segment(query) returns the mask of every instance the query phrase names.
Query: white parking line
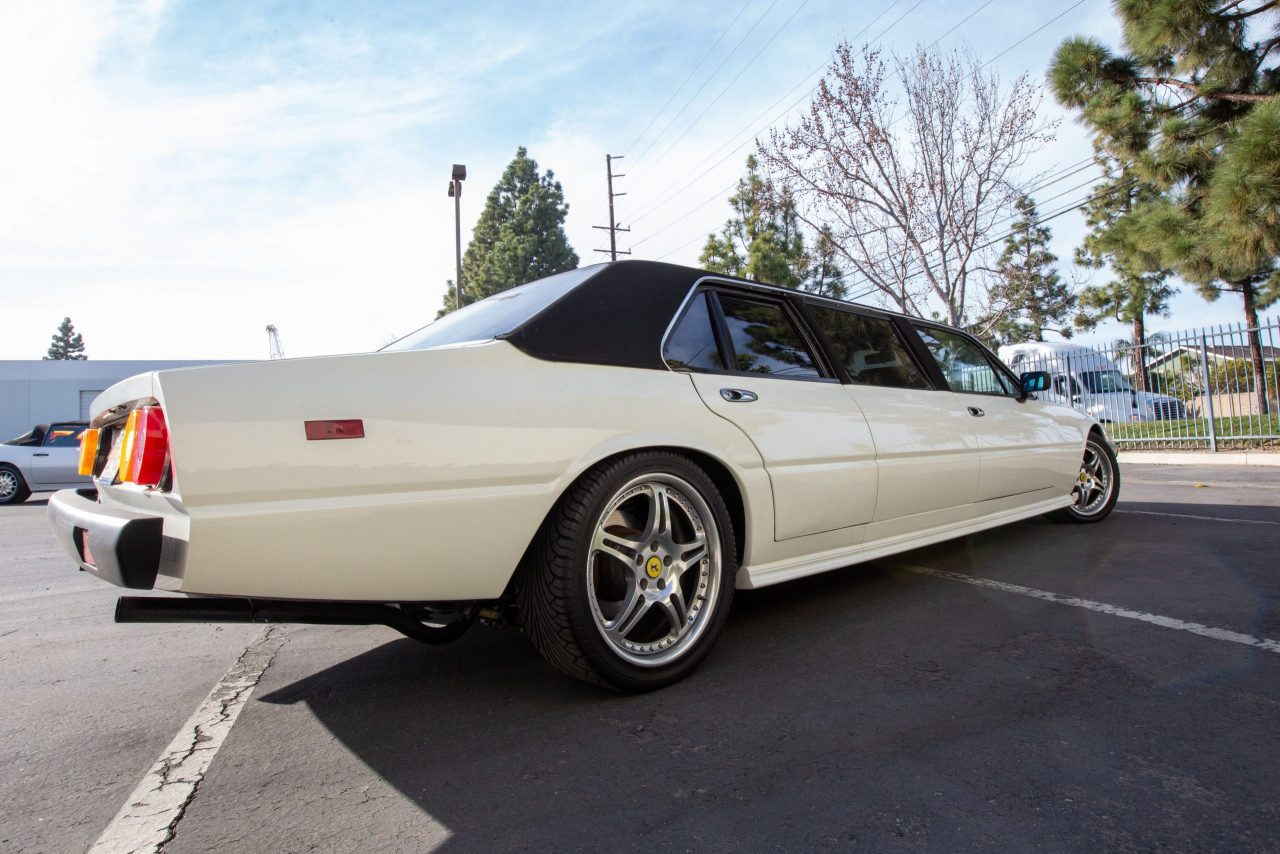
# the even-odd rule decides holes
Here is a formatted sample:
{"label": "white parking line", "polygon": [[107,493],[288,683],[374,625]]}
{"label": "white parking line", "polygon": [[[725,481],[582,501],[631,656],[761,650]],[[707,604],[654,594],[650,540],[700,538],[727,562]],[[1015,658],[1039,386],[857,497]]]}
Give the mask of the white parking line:
{"label": "white parking line", "polygon": [[158,852],[174,835],[177,827],[213,760],[255,687],[285,641],[286,636],[282,627],[272,626],[245,649],[178,733],[90,849],[90,854],[136,854]]}
{"label": "white parking line", "polygon": [[949,571],[919,566],[901,566],[901,568],[915,573],[962,582],[973,585],[1031,597],[1059,604],[1082,608],[1119,617],[1137,620],[1210,638],[1242,644],[1274,653],[1280,654],[1280,641],[1253,636],[1233,631],[1111,605],[1022,586]]}
{"label": "white parking line", "polygon": [[1219,517],[1151,511],[1118,508],[1113,512],[1129,514],[1182,518],[1205,521],[1212,521],[1275,526],[1280,526],[1280,521],[1276,521]]}

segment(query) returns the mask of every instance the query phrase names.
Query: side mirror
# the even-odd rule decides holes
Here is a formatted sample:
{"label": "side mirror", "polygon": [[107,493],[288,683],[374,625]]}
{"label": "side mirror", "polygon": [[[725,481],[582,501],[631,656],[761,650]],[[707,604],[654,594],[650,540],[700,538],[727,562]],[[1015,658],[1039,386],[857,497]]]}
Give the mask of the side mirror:
{"label": "side mirror", "polygon": [[1034,393],[1043,391],[1048,388],[1050,380],[1048,373],[1043,371],[1035,371],[1031,372],[1026,372],[1021,374],[1021,386],[1023,400],[1029,395]]}

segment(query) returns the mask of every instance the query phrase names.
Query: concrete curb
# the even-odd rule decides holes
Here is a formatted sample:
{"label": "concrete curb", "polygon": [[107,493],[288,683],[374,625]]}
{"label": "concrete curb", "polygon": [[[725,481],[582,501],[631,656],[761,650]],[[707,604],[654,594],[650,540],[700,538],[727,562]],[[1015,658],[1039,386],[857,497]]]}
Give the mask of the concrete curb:
{"label": "concrete curb", "polygon": [[1275,466],[1280,466],[1280,453],[1251,451],[1239,452],[1159,451],[1122,451],[1117,455],[1122,464],[1187,465]]}

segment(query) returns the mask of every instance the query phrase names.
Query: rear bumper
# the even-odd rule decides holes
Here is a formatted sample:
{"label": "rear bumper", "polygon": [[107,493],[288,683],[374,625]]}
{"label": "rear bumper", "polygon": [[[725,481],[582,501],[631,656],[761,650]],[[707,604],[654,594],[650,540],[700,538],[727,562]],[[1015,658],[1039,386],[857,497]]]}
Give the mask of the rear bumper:
{"label": "rear bumper", "polygon": [[48,506],[49,521],[61,546],[83,570],[117,586],[133,589],[153,589],[159,572],[167,565],[181,565],[181,557],[185,552],[185,542],[164,536],[161,517],[104,505],[96,500],[94,489],[59,491],[50,498]]}

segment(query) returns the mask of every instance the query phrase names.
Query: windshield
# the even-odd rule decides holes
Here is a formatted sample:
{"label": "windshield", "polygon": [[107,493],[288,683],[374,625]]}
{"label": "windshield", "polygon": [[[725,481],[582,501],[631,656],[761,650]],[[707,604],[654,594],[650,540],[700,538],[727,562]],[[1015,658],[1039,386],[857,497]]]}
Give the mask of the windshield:
{"label": "windshield", "polygon": [[495,294],[452,313],[382,348],[384,350],[416,350],[446,345],[489,340],[513,330],[600,270],[597,265],[561,273]]}
{"label": "windshield", "polygon": [[1090,393],[1129,392],[1130,388],[1126,378],[1118,370],[1112,370],[1084,372],[1081,376]]}

